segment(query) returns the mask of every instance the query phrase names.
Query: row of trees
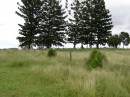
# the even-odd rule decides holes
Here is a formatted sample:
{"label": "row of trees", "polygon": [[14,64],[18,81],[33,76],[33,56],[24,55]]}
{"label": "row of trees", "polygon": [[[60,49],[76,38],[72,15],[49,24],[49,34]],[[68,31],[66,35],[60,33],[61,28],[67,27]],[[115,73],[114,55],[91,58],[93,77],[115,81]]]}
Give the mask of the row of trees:
{"label": "row of trees", "polygon": [[30,49],[36,46],[36,47],[41,48],[50,48],[53,46],[62,46],[66,43],[73,43],[74,47],[75,48],[77,44],[81,43],[81,47],[83,47],[83,45],[89,45],[89,47],[91,47],[95,44],[98,49],[100,44],[101,45],[106,45],[110,39],[111,35],[111,30],[113,26],[112,23],[112,19],[110,13],[108,9],[106,9],[104,0],[85,0],[81,2],[78,1],[80,0],[74,0],[72,4],[71,3],[71,8],[68,8],[67,3],[68,5],[68,0],[66,0],[66,8],[62,8],[61,0],[21,0],[22,4],[18,3],[18,7],[19,11],[16,11],[16,14],[23,18],[25,22],[24,24],[19,24],[20,28],[19,31],[20,36],[16,38],[18,39],[20,43],[20,47]]}
{"label": "row of trees", "polygon": [[65,11],[62,8],[59,1],[55,0],[21,0],[22,4],[19,4],[18,2],[19,7],[18,8],[20,12],[17,11],[16,14],[23,18],[25,22],[23,25],[19,24],[19,26],[22,28],[19,30],[19,34],[22,36],[17,37],[20,43],[20,47],[25,48],[31,49],[32,48],[35,46],[37,46],[40,48],[46,47],[49,48],[53,45],[58,46],[58,45],[62,46],[62,43],[65,43],[64,38],[65,40],[65,35],[64,31],[66,26],[65,18],[64,13],[65,15]]}
{"label": "row of trees", "polygon": [[130,37],[128,33],[126,32],[122,32],[118,35],[119,34],[112,35],[109,37],[107,42],[109,47],[113,47],[116,48],[120,45],[123,44],[123,49],[124,47],[124,46],[128,46],[130,42]]}

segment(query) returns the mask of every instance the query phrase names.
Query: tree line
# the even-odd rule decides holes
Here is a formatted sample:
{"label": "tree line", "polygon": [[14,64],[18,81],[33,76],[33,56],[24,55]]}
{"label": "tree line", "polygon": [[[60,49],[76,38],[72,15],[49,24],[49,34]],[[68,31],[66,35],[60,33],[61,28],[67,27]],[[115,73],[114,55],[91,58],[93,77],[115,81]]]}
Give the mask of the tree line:
{"label": "tree line", "polygon": [[129,33],[125,32],[121,32],[118,36],[118,34],[112,35],[108,38],[107,42],[108,46],[114,48],[118,48],[118,45],[119,47],[122,43],[123,45],[123,49],[124,47],[124,46],[128,46],[130,42],[130,38]]}
{"label": "tree line", "polygon": [[19,32],[20,35],[16,38],[19,40],[20,44],[19,46],[22,48],[32,49],[34,47],[41,48],[39,49],[46,48],[51,48],[54,46],[63,46],[67,43],[72,43],[75,49],[77,44],[81,44],[81,49],[82,47],[83,49],[84,45],[88,45],[91,48],[95,45],[98,49],[100,45],[105,45],[107,44],[112,47],[117,47],[120,43],[116,43],[118,39],[115,39],[119,37],[119,41],[121,44],[121,42],[125,45],[129,43],[130,42],[125,42],[130,39],[126,39],[126,33],[121,34],[120,37],[118,35],[114,35],[114,36],[111,34],[111,30],[113,26],[112,22],[112,18],[109,10],[107,8],[106,10],[105,1],[103,0],[85,0],[81,2],[78,0],[73,0],[73,2],[70,7],[69,5],[68,7],[68,0],[66,0],[66,5],[64,8],[62,5],[61,0],[21,0],[21,3],[18,2],[18,11],[16,11],[16,14],[24,19],[24,24],[19,24],[20,27]]}

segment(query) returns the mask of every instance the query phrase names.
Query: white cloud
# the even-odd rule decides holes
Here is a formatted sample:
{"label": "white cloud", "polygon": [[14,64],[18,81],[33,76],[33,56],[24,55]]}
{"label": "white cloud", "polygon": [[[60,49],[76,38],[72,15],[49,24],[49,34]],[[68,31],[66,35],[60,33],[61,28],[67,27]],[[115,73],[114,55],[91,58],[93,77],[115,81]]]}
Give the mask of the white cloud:
{"label": "white cloud", "polygon": [[9,48],[17,47],[18,45],[18,40],[17,42],[16,38],[18,35],[18,26],[17,24],[21,22],[21,20],[15,13],[15,12],[17,9],[17,1],[21,1],[19,0],[1,0],[0,3],[0,13],[1,11],[0,16],[0,48],[6,48],[11,47]]}
{"label": "white cloud", "polygon": [[122,31],[126,31],[130,33],[130,24],[129,23],[130,19],[130,15],[129,11],[130,7],[130,0],[105,0],[106,2],[107,7],[110,9],[112,16],[114,26],[113,31],[114,35],[116,33],[120,33]]}

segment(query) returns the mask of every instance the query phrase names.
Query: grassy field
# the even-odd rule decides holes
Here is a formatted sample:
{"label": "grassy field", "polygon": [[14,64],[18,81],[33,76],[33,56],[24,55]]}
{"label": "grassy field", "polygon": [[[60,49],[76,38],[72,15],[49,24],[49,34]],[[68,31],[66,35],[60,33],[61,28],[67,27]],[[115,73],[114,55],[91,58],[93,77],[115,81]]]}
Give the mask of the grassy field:
{"label": "grassy field", "polygon": [[72,53],[72,61],[70,61],[69,54],[69,50],[58,50],[57,53],[58,53],[57,57],[51,58],[47,57],[47,51],[28,51],[6,50],[1,50],[0,53],[0,97],[130,97],[130,50],[102,49],[101,52],[106,55],[107,61],[104,63],[103,68],[99,68],[91,71],[86,68],[86,62],[90,54],[91,50],[74,50]]}

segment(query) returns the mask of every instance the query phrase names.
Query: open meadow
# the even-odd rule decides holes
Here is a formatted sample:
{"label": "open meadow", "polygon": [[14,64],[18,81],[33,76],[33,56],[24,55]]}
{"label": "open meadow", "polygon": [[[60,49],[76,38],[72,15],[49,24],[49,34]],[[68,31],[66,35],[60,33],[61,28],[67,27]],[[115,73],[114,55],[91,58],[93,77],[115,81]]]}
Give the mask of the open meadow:
{"label": "open meadow", "polygon": [[57,56],[55,57],[48,57],[47,54],[47,50],[39,51],[35,50],[37,51],[11,50],[0,50],[0,97],[130,97],[130,50],[112,49],[101,49],[100,51],[106,56],[106,60],[103,65],[103,68],[99,68],[91,70],[88,70],[86,64],[87,61],[91,51],[90,49],[78,50],[72,50],[72,61],[70,61],[70,52],[69,48],[64,50],[57,50]]}

